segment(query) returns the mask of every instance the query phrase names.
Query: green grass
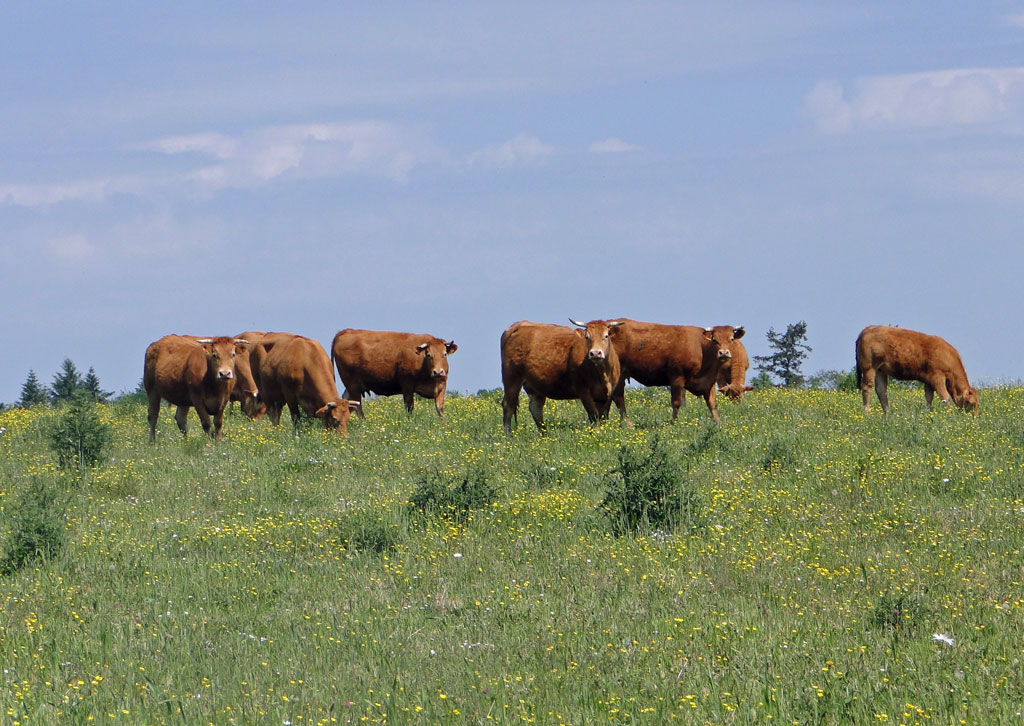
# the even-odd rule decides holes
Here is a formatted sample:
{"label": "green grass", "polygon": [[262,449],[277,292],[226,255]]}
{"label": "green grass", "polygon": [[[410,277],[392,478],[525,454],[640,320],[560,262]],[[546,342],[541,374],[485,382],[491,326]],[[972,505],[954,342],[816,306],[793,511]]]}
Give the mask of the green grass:
{"label": "green grass", "polygon": [[[491,394],[451,398],[443,423],[423,404],[407,417],[397,399],[369,401],[366,421],[352,419],[346,440],[313,427],[300,433],[230,415],[218,445],[196,433],[182,440],[167,408],[162,413],[156,446],[149,446],[144,406],[123,404],[98,410],[115,432],[111,457],[90,471],[62,471],[47,447],[47,427],[57,414],[45,409],[0,413],[0,548],[18,531],[18,507],[39,486],[51,487],[65,526],[60,550],[0,578],[0,724],[97,723],[664,723],[1021,723],[1024,680],[1024,389],[983,390],[981,417],[925,409],[921,391],[891,390],[895,412],[862,414],[857,393],[769,390],[721,404],[721,427],[692,398],[673,426],[665,390],[628,391],[633,430],[611,423],[592,430],[578,402],[547,402],[548,435],[539,437],[525,409],[512,439],[502,435],[500,405]],[[655,432],[704,508],[701,528],[618,537],[600,505],[624,447],[642,451]],[[459,516],[430,516],[408,502],[425,480],[451,487],[468,479],[486,481],[492,501],[459,508]]]}

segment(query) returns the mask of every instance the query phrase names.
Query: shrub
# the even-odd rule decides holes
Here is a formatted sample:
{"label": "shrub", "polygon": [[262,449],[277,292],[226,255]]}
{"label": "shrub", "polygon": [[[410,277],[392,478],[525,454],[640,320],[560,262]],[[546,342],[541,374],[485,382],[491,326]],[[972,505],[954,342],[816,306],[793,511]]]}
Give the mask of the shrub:
{"label": "shrub", "polygon": [[425,514],[434,514],[460,522],[467,520],[471,511],[484,508],[493,502],[497,494],[497,489],[488,480],[486,473],[480,469],[472,469],[460,475],[453,476],[438,473],[419,483],[409,500],[409,505]]}
{"label": "shrub", "polygon": [[0,557],[0,574],[9,575],[18,571],[31,562],[38,559],[47,560],[59,553],[64,543],[64,508],[52,488],[47,486],[35,486],[26,493],[14,509],[10,532]]}
{"label": "shrub", "polygon": [[927,614],[924,600],[922,596],[915,594],[896,592],[884,592],[869,617],[869,622],[874,626],[880,629],[890,631],[894,634],[913,634],[923,622]]}
{"label": "shrub", "polygon": [[51,450],[57,455],[58,461],[61,467],[77,466],[82,468],[95,466],[105,458],[112,440],[112,433],[110,427],[100,421],[95,409],[95,405],[85,396],[75,396],[68,408],[50,428],[48,437]]}
{"label": "shrub", "polygon": [[399,543],[400,539],[398,529],[378,515],[371,512],[357,512],[340,521],[337,526],[337,536],[343,546],[350,551],[361,551],[381,554],[393,550]]}
{"label": "shrub", "polygon": [[656,433],[650,440],[646,449],[622,447],[618,454],[618,468],[608,474],[606,492],[600,507],[608,518],[616,535],[645,533],[657,530],[671,530],[681,527],[696,529],[703,526],[704,506],[700,494],[686,479],[681,469],[670,461],[668,451]]}

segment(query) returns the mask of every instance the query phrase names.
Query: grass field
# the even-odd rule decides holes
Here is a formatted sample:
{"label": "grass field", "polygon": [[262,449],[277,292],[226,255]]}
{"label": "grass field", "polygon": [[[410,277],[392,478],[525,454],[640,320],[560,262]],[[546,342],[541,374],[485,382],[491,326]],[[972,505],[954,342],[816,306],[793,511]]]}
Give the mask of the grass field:
{"label": "grass field", "polygon": [[[366,421],[353,420],[346,440],[309,426],[300,433],[231,415],[218,445],[203,439],[193,413],[190,438],[182,439],[164,408],[156,446],[148,445],[144,405],[121,403],[99,409],[115,433],[111,459],[84,474],[60,470],[47,446],[46,427],[61,414],[45,409],[0,413],[0,542],[9,549],[29,501],[60,521],[64,545],[54,556],[0,577],[0,723],[309,724],[350,723],[705,723],[1024,724],[1024,389],[983,390],[978,419],[950,409],[927,413],[920,390],[890,390],[895,412],[862,414],[857,393],[769,390],[721,404],[722,425],[714,427],[702,403],[691,398],[674,426],[665,390],[628,391],[633,430],[612,423],[591,430],[578,402],[547,403],[548,436],[538,437],[523,402],[515,436],[505,439],[498,394],[449,398],[443,423],[423,400],[410,418],[395,399],[368,401]],[[689,528],[619,537],[599,507],[622,448],[644,452],[655,431],[701,511]],[[482,507],[419,511],[407,503],[424,482],[443,485],[469,478],[493,489]]]}

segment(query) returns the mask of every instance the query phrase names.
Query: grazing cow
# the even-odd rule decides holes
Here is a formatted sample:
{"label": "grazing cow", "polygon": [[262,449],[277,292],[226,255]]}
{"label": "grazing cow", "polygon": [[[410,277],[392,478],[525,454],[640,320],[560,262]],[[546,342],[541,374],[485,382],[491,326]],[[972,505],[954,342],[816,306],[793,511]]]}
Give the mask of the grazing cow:
{"label": "grazing cow", "polygon": [[529,409],[539,430],[543,432],[543,407],[547,398],[558,400],[579,399],[593,424],[597,425],[620,378],[619,360],[610,338],[610,331],[621,324],[617,321],[594,321],[582,323],[569,319],[578,328],[524,321],[513,323],[501,335],[501,362],[504,391],[503,406],[503,425],[506,434],[511,435],[511,420],[517,416],[520,388],[524,389],[530,398]]}
{"label": "grazing cow", "polygon": [[861,391],[865,413],[870,410],[870,393],[873,386],[884,412],[888,411],[887,383],[890,376],[898,380],[914,380],[923,382],[926,402],[931,410],[935,391],[947,406],[951,398],[960,409],[978,414],[979,401],[977,388],[971,387],[959,354],[955,348],[942,338],[911,330],[887,326],[876,325],[866,327],[856,339],[856,380]]}
{"label": "grazing cow", "polygon": [[622,366],[622,378],[613,395],[613,399],[624,422],[629,423],[625,405],[624,391],[626,380],[631,378],[646,386],[669,386],[671,394],[672,420],[676,421],[685,390],[704,398],[715,421],[719,421],[715,386],[722,366],[732,358],[732,343],[742,338],[745,332],[743,327],[721,326],[702,328],[696,326],[666,325],[622,319],[622,324],[612,330],[612,341]]}
{"label": "grazing cow", "polygon": [[186,416],[190,406],[195,408],[205,433],[210,434],[210,418],[212,413],[214,426],[214,438],[220,439],[224,411],[235,383],[235,362],[237,350],[246,345],[246,340],[227,337],[195,339],[186,336],[168,335],[149,345],[146,351],[143,382],[149,401],[148,420],[150,428],[150,443],[155,443],[161,398],[178,407],[174,420],[183,434],[187,434]]}
{"label": "grazing cow", "polygon": [[[279,332],[246,331],[235,336],[249,341],[249,366],[252,379],[256,388],[260,388],[260,380],[259,373],[262,362],[268,352],[276,343],[293,338],[296,334]],[[252,419],[262,420],[268,408],[262,399],[253,399],[248,409],[243,399],[243,412]],[[232,400],[239,400],[233,393]],[[238,383],[242,383],[242,379],[240,374]]]}
{"label": "grazing cow", "polygon": [[[273,341],[260,366],[260,379],[261,389],[270,420],[276,426],[279,422],[283,406],[287,403],[294,426],[298,427],[301,409],[309,415],[321,419],[327,429],[336,428],[341,435],[347,433],[347,425],[352,409],[358,407],[358,403],[348,401],[338,396],[330,361],[322,346],[315,340],[290,334],[288,338],[281,336]],[[264,346],[268,343],[264,337]]]}
{"label": "grazing cow", "polygon": [[730,345],[731,358],[723,362],[719,372],[718,381],[718,393],[723,393],[733,401],[739,401],[745,392],[753,391],[753,387],[746,384],[746,374],[749,368],[749,359],[744,345],[740,340],[734,339]]}
{"label": "grazing cow", "polygon": [[[438,416],[443,418],[443,413],[449,367],[448,356],[459,348],[454,341],[445,341],[431,335],[384,331],[345,329],[335,335],[332,346],[332,358],[345,389],[344,396],[358,402],[368,393],[386,396],[402,393],[406,410],[411,413],[414,405],[414,394],[433,400]],[[358,408],[358,416],[363,417],[363,410]]]}

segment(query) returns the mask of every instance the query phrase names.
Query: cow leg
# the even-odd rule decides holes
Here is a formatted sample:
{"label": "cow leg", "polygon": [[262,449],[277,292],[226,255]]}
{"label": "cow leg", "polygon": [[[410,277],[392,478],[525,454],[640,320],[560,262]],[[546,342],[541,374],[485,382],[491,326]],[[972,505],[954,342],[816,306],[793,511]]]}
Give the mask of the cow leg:
{"label": "cow leg", "polygon": [[410,386],[403,389],[402,393],[405,409],[410,415],[413,411],[414,405],[414,389]]}
{"label": "cow leg", "polygon": [[183,435],[187,435],[187,415],[189,408],[188,406],[178,406],[174,418],[177,425],[182,434]]}
{"label": "cow leg", "polygon": [[581,402],[588,415],[591,425],[598,426],[601,419],[601,411],[592,397],[588,395],[580,397]]}
{"label": "cow leg", "polygon": [[935,389],[943,403],[948,407],[950,403],[950,394],[947,387],[945,378],[943,377],[936,382]]}
{"label": "cow leg", "polygon": [[672,412],[672,420],[674,423],[677,419],[679,408],[683,405],[684,401],[685,390],[683,381],[678,380],[670,383],[670,388]]}
{"label": "cow leg", "polygon": [[210,414],[205,406],[201,401],[198,404],[194,406],[201,423],[205,435],[211,435],[212,427]]}
{"label": "cow leg", "polygon": [[717,396],[715,387],[713,384],[705,398],[705,400],[716,424],[720,422],[717,406]]}
{"label": "cow leg", "polygon": [[221,431],[223,422],[224,412],[226,407],[221,407],[213,413],[214,435],[214,440],[220,441],[222,437]]}
{"label": "cow leg", "polygon": [[627,414],[625,403],[625,397],[624,392],[625,384],[622,380],[613,392],[611,399],[606,405],[605,418],[607,418],[607,411],[610,410],[611,402],[614,402],[618,411],[620,418],[620,425],[632,427],[633,425]]}
{"label": "cow leg", "polygon": [[272,425],[276,426],[280,424],[280,419],[282,412],[282,405],[278,402],[267,404],[266,413]]}
{"label": "cow leg", "polygon": [[875,370],[872,368],[868,368],[862,372],[861,383],[861,389],[863,406],[865,413],[870,412],[870,403],[871,391],[875,384]]}
{"label": "cow leg", "polygon": [[287,403],[293,426],[297,434],[301,418],[300,409],[296,401],[288,401]]}
{"label": "cow leg", "polygon": [[935,389],[930,383],[926,382],[924,384],[924,393],[927,406],[929,410],[933,410],[933,398],[935,391]]}
{"label": "cow leg", "polygon": [[155,445],[156,437],[156,427],[159,416],[160,404],[160,396],[149,395],[149,399],[148,416],[147,416],[150,432],[150,443]]}
{"label": "cow leg", "polygon": [[435,409],[439,418],[444,418],[444,404],[446,391],[443,389],[436,393],[434,400]]}
{"label": "cow leg", "polygon": [[529,396],[529,409],[537,427],[540,432],[544,433],[543,412],[543,408],[546,401],[545,397],[538,394],[533,394]]}
{"label": "cow leg", "polygon": [[888,413],[890,407],[887,392],[887,386],[888,378],[887,374],[880,372],[876,372],[874,379],[874,385],[875,391],[884,412]]}
{"label": "cow leg", "polygon": [[359,418],[365,420],[365,416],[362,405],[362,399],[363,391],[357,387],[350,389],[347,386],[344,390],[343,397],[347,400],[356,402],[360,404],[356,409],[356,413]]}
{"label": "cow leg", "polygon": [[518,424],[517,415],[520,390],[520,383],[514,386],[505,385],[504,395],[502,403],[503,415],[503,427],[506,435],[511,435],[511,427],[512,419],[515,418]]}

